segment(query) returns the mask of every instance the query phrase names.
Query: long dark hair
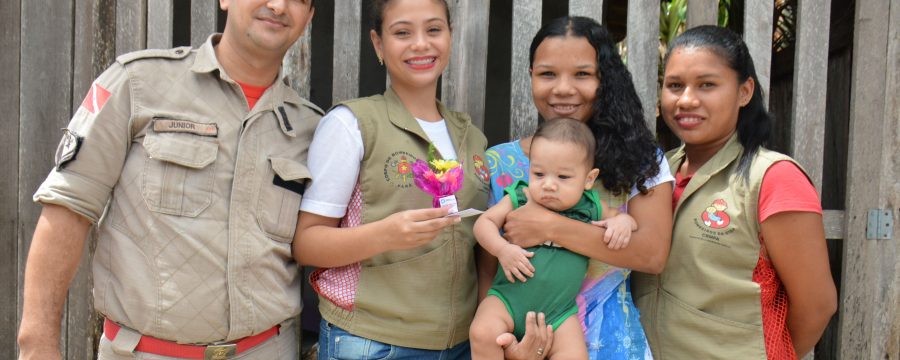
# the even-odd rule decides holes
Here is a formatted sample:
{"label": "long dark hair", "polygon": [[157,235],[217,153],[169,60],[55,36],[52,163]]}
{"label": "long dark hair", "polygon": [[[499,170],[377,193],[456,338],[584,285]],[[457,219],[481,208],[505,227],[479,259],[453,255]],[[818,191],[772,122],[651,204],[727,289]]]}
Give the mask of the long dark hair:
{"label": "long dark hair", "polygon": [[541,28],[534,37],[530,49],[530,64],[533,64],[536,48],[548,37],[572,37],[585,38],[595,50],[597,55],[597,72],[600,82],[592,107],[592,114],[587,123],[596,140],[597,144],[594,154],[594,166],[600,170],[599,178],[606,189],[616,195],[629,192],[634,185],[642,193],[647,193],[646,181],[658,174],[661,154],[655,139],[645,123],[641,103],[635,89],[629,72],[622,61],[607,30],[594,20],[586,17],[573,16],[556,18]]}
{"label": "long dark hair", "polygon": [[762,92],[753,61],[746,45],[739,35],[728,29],[708,25],[691,28],[680,35],[671,43],[664,60],[666,65],[673,50],[682,47],[707,49],[721,58],[737,73],[739,84],[743,84],[748,79],[752,78],[755,84],[751,100],[739,110],[736,128],[739,141],[744,148],[738,166],[738,171],[743,174],[745,178],[749,175],[749,166],[754,156],[762,145],[769,139],[773,117],[767,110],[763,100]]}

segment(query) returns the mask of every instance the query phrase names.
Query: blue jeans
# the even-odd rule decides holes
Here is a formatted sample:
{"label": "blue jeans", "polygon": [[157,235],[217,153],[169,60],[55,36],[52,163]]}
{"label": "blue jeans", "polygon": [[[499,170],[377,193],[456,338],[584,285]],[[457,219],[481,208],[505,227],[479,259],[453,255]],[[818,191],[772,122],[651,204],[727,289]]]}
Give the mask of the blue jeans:
{"label": "blue jeans", "polygon": [[383,343],[353,335],[342,329],[322,319],[320,326],[318,360],[365,360],[388,359],[431,359],[440,360],[471,359],[470,343],[467,341],[446,350],[427,350],[397,346]]}

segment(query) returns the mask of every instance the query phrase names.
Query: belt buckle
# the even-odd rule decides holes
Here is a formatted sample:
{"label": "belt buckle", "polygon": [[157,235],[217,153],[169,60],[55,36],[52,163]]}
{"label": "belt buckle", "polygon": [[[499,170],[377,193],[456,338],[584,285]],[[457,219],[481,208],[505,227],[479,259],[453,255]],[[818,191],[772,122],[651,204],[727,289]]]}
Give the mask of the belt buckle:
{"label": "belt buckle", "polygon": [[236,344],[223,344],[219,345],[211,345],[207,346],[204,352],[204,360],[225,360],[230,358],[236,354],[237,346]]}

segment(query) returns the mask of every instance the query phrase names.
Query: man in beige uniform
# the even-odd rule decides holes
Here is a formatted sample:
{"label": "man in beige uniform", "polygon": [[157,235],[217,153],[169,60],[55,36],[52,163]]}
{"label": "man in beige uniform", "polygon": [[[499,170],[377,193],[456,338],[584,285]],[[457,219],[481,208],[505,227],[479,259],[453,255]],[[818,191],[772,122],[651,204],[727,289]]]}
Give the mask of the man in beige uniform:
{"label": "man in beige uniform", "polygon": [[[305,165],[308,144],[322,111],[300,97],[280,79],[280,65],[284,55],[313,17],[313,0],[220,0],[220,7],[229,13],[223,35],[214,35],[199,49],[148,50],[123,55],[97,79],[67,128],[57,152],[55,167],[33,197],[44,206],[33,238],[25,274],[24,307],[19,337],[20,359],[59,359],[60,316],[68,287],[78,265],[90,224],[97,223],[99,237],[93,263],[95,308],[107,318],[98,354],[101,359],[133,358],[152,359],[190,358],[296,359],[296,337],[289,322],[300,312],[300,277],[290,251],[304,186],[310,177]],[[244,97],[242,85],[267,89],[256,102]]]}

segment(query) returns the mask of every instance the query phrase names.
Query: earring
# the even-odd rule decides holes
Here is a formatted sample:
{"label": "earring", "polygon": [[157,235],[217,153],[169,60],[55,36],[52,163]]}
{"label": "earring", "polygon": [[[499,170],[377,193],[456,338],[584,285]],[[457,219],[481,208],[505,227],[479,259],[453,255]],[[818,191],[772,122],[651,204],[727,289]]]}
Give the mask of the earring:
{"label": "earring", "polygon": [[379,64],[383,66],[384,64],[382,57],[380,55],[376,55],[378,59]]}

